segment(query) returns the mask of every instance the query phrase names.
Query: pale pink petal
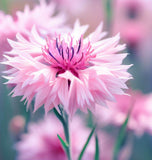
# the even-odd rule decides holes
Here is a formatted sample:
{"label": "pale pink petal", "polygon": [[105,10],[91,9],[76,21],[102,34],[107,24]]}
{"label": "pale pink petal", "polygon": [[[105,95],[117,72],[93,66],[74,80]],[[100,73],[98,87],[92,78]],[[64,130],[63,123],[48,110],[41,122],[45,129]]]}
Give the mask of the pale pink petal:
{"label": "pale pink petal", "polygon": [[71,116],[79,109],[85,112],[89,109],[93,111],[95,108],[96,104],[106,107],[109,101],[115,101],[115,95],[117,94],[122,95],[127,88],[126,81],[132,78],[130,74],[126,71],[131,65],[122,65],[123,60],[127,54],[117,53],[122,51],[126,45],[119,45],[119,41],[120,37],[119,34],[114,37],[103,40],[99,39],[105,35],[102,32],[102,25],[100,24],[95,31],[86,37],[84,35],[88,27],[89,26],[81,26],[79,21],[77,20],[74,25],[74,29],[68,33],[64,32],[63,34],[59,33],[52,36],[47,35],[46,37],[39,32],[36,25],[33,27],[27,38],[25,38],[20,34],[17,35],[17,41],[8,40],[13,49],[5,56],[6,60],[3,64],[9,65],[16,69],[8,71],[6,78],[8,80],[7,84],[12,84],[16,85],[12,92],[14,96],[23,96],[22,100],[26,100],[28,106],[32,99],[35,98],[34,112],[35,111],[44,104],[46,113],[54,107],[62,105],[70,116]]}

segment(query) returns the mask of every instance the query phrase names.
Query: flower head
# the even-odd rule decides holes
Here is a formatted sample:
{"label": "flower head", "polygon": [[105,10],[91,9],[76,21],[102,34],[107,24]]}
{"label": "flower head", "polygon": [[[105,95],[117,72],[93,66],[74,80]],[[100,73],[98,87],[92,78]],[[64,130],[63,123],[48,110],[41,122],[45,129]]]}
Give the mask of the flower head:
{"label": "flower head", "polygon": [[35,97],[35,105],[34,109],[36,110],[44,104],[45,111],[47,112],[54,107],[56,107],[60,104],[64,106],[66,111],[71,115],[78,109],[85,111],[88,109],[94,109],[95,105],[98,104],[102,106],[106,106],[106,101],[115,101],[114,94],[124,94],[123,89],[127,89],[125,82],[131,77],[127,70],[130,66],[128,65],[121,65],[122,61],[126,56],[128,54],[115,54],[115,53],[123,50],[125,46],[123,45],[118,45],[119,39],[119,35],[116,35],[115,37],[103,40],[99,40],[106,34],[100,30],[102,30],[102,25],[99,25],[96,30],[87,37],[83,38],[88,26],[80,26],[79,22],[77,21],[72,32],[70,33],[58,34],[52,38],[48,37],[45,41],[42,37],[41,38],[34,27],[32,30],[30,38],[29,36],[29,41],[25,39],[19,34],[17,36],[18,42],[10,41],[9,42],[13,49],[10,53],[11,56],[5,56],[8,60],[4,63],[13,67],[8,73],[7,79],[9,79],[8,84],[13,83],[16,85],[12,92],[14,96],[23,96],[22,100],[26,99],[29,105],[32,99]]}
{"label": "flower head", "polygon": [[27,4],[23,12],[21,11],[17,11],[16,14],[16,18],[15,18],[10,15],[6,15],[2,12],[0,10],[0,24],[1,22],[0,29],[0,48],[1,56],[4,52],[9,51],[10,51],[11,48],[8,42],[7,43],[7,38],[14,40],[16,39],[16,34],[19,33],[23,35],[24,35],[24,37],[28,38],[29,31],[30,31],[33,25],[35,25],[38,29],[39,34],[44,35],[48,34],[51,36],[55,33],[63,31],[63,28],[65,32],[65,30],[69,30],[69,28],[63,25],[65,24],[66,18],[65,14],[63,12],[61,13],[55,14],[56,10],[56,7],[54,3],[51,3],[47,4],[45,0],[40,0],[40,4],[35,6],[33,9],[30,9],[30,8]]}
{"label": "flower head", "polygon": [[52,34],[62,29],[60,28],[62,27],[65,29],[63,26],[66,20],[65,14],[63,12],[55,15],[56,7],[54,3],[51,3],[47,4],[45,0],[39,0],[40,4],[35,6],[33,9],[29,9],[31,8],[27,5],[25,7],[23,12],[21,11],[17,11],[16,14],[16,25],[18,28],[19,32],[23,32],[21,33],[27,32],[27,30],[31,30],[32,26],[34,25],[38,26],[39,30],[40,33],[45,34],[47,33]]}
{"label": "flower head", "polygon": [[0,12],[0,60],[2,57],[2,53],[7,50],[10,50],[11,48],[8,43],[7,40],[7,38],[14,39],[15,39],[16,29],[15,24],[12,17],[9,15],[5,15],[1,10]]}
{"label": "flower head", "polygon": [[66,160],[66,156],[58,138],[57,135],[58,134],[63,135],[62,130],[62,128],[56,119],[51,116],[49,117],[43,121],[39,122],[38,124],[34,123],[31,123],[28,128],[28,133],[22,135],[21,140],[19,143],[17,143],[15,147],[19,153],[17,159],[20,160],[31,160],[29,159],[38,160],[43,160],[41,159],[47,160],[54,159],[58,160],[63,159],[61,160]]}
{"label": "flower head", "polygon": [[[30,123],[28,127],[28,132],[22,135],[21,137],[21,141],[18,142],[15,146],[16,149],[18,153],[17,160],[66,160],[67,158],[65,153],[57,136],[58,133],[64,140],[63,134],[63,130],[62,127],[60,123],[56,117],[50,114],[49,114],[46,119],[37,123]],[[82,119],[80,117],[76,116],[75,116],[70,123],[71,143],[71,152],[72,158],[73,160],[77,160],[80,153],[90,133],[90,128],[88,128],[82,123]],[[102,131],[98,130],[97,135],[98,135],[99,143],[99,151],[104,151],[100,155],[100,159],[107,160],[111,160],[113,155],[114,143],[114,137],[110,136],[109,134]],[[96,138],[92,137],[88,145],[82,158],[82,160],[92,160],[94,159],[95,149],[95,139]],[[130,155],[131,150],[131,146],[128,142],[126,147],[121,150],[121,154],[118,159],[120,159],[127,160]]]}
{"label": "flower head", "polygon": [[[51,115],[47,115],[49,116],[44,120],[37,123],[31,123],[28,128],[28,133],[22,135],[21,137],[21,141],[16,144],[15,147],[18,152],[18,156],[17,159],[20,160],[65,160],[67,159],[66,155],[58,138],[57,135],[58,134],[64,139],[62,126],[61,125],[57,118]],[[85,144],[86,136],[89,135],[89,129],[88,129],[82,125],[82,123],[78,117],[77,117],[70,123],[71,141],[71,147],[72,159],[76,160],[78,157],[84,144]],[[89,146],[88,146],[84,155],[83,160],[88,159],[88,160],[92,160],[93,159],[94,151],[94,144],[92,141]],[[79,128],[79,132],[77,132],[78,127]]]}
{"label": "flower head", "polygon": [[127,115],[129,112],[130,110],[130,116],[129,120],[128,125],[127,124],[128,129],[133,130],[137,135],[141,135],[145,132],[149,132],[151,135],[152,131],[152,106],[151,108],[152,100],[152,96],[151,94],[147,95],[145,95],[139,92],[132,92],[131,95],[133,96],[123,95],[116,96],[117,102],[115,103],[109,103],[109,106],[111,106],[111,109],[109,110],[102,110],[97,109],[97,115],[99,122],[100,120],[100,117],[102,117],[102,122],[103,120],[105,124],[109,124],[122,125],[125,120]]}

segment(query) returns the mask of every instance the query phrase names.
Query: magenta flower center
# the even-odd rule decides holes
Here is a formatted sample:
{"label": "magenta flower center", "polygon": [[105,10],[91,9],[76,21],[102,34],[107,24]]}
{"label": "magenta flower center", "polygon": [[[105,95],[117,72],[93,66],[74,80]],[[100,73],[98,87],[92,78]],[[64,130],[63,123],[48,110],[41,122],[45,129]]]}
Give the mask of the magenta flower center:
{"label": "magenta flower center", "polygon": [[94,51],[91,48],[90,42],[84,43],[83,44],[83,40],[82,36],[79,40],[75,40],[70,36],[66,37],[66,39],[62,39],[61,41],[61,36],[60,36],[57,38],[52,40],[49,38],[47,39],[47,43],[42,49],[43,51],[43,55],[45,59],[51,66],[52,67],[57,69],[58,70],[58,74],[63,73],[67,70],[74,74],[74,75],[78,77],[78,70],[82,70],[89,67],[90,66],[89,61],[91,54]]}

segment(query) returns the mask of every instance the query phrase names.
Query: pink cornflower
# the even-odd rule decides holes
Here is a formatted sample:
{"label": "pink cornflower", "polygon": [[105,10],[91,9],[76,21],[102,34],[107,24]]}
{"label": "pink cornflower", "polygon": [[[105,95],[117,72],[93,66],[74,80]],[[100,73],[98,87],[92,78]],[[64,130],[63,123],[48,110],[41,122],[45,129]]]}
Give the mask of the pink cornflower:
{"label": "pink cornflower", "polygon": [[17,11],[15,17],[13,17],[10,15],[6,15],[2,12],[0,12],[0,24],[1,22],[0,29],[0,55],[2,55],[5,51],[9,51],[11,48],[8,42],[7,41],[8,38],[11,39],[15,40],[16,39],[16,35],[17,33],[21,33],[23,35],[27,38],[30,30],[34,24],[37,28],[38,26],[38,31],[41,35],[45,35],[47,34],[52,35],[56,32],[61,32],[61,30],[69,30],[69,28],[64,25],[66,18],[64,13],[61,13],[55,14],[56,10],[56,6],[52,3],[47,4],[45,0],[40,0],[40,4],[35,6],[33,9],[30,9],[30,8],[27,4],[23,12],[21,11]]}
{"label": "pink cornflower", "polygon": [[[67,159],[66,155],[58,138],[57,135],[58,134],[64,139],[62,126],[56,117],[52,115],[48,115],[48,117],[44,120],[37,123],[31,123],[28,128],[28,133],[22,135],[21,137],[21,141],[16,144],[15,147],[18,152],[18,156],[17,159],[20,160],[65,160]],[[83,126],[81,120],[80,122],[80,118],[77,117],[73,119],[74,120],[70,123],[71,143],[71,147],[72,159],[75,160],[77,159],[84,145],[88,135],[89,135],[89,129]],[[82,160],[93,160],[94,150],[94,143],[92,142],[87,148]],[[77,132],[78,127],[79,128],[79,132]]]}
{"label": "pink cornflower", "polygon": [[133,130],[137,135],[141,135],[145,132],[149,132],[151,135],[152,131],[152,96],[151,94],[147,95],[145,95],[139,92],[134,92],[130,94],[132,95],[131,96],[125,95],[121,95],[116,97],[117,103],[109,103],[109,106],[111,106],[109,110],[104,110],[100,111],[100,109],[97,109],[97,118],[100,122],[100,117],[102,117],[102,122],[103,120],[106,125],[109,124],[114,124],[119,126],[122,125],[126,118],[129,111],[131,110],[130,115],[129,121],[127,125],[128,129]]}
{"label": "pink cornflower", "polygon": [[[62,126],[56,117],[50,114],[46,119],[37,123],[33,123],[29,124],[28,128],[28,132],[22,135],[21,137],[21,141],[16,144],[15,147],[18,153],[17,160],[65,160],[67,159],[63,149],[59,140],[57,137],[57,133],[58,134],[64,139]],[[76,115],[70,123],[71,147],[72,160],[77,160],[80,153],[89,135],[90,131],[90,129],[86,127],[83,123],[81,118],[77,116]],[[97,134],[98,136],[99,141],[99,145],[100,159],[107,160],[111,160],[113,155],[113,151],[115,142],[114,141],[114,137],[113,137],[106,133],[102,131],[98,130]],[[94,160],[95,150],[95,137],[93,136],[90,141],[82,158],[82,160]],[[127,146],[121,151],[121,155],[119,156],[119,160],[127,160],[130,155],[131,150],[130,145],[131,144],[127,144]]]}
{"label": "pink cornflower", "polygon": [[23,12],[21,11],[17,11],[16,14],[16,25],[18,28],[18,32],[25,33],[30,30],[31,30],[33,25],[36,25],[38,28],[40,33],[44,34],[49,33],[49,34],[53,34],[56,32],[61,30],[61,27],[65,29],[64,26],[65,20],[66,22],[66,17],[64,13],[63,12],[61,13],[55,14],[56,10],[56,7],[54,3],[52,2],[48,4],[47,4],[45,0],[39,0],[40,5],[36,5],[32,10],[27,4],[25,7]]}
{"label": "pink cornflower", "polygon": [[7,38],[13,39],[16,37],[14,36],[16,33],[16,29],[15,24],[12,17],[9,15],[5,15],[1,10],[0,12],[0,60],[2,57],[2,53],[7,50],[10,50],[11,48],[8,43],[7,40]]}
{"label": "pink cornflower", "polygon": [[[113,156],[115,144],[116,137],[111,135],[110,134],[105,132],[102,130],[98,130],[97,135],[98,135],[99,147],[99,160],[112,160],[113,158]],[[124,147],[122,147],[117,159],[120,160],[128,160],[131,154],[132,149],[132,145],[129,140],[128,142],[127,140],[127,142]],[[94,158],[91,159],[94,160]],[[95,151],[95,146],[94,149]]]}
{"label": "pink cornflower", "polygon": [[52,0],[58,5],[60,9],[68,11],[68,13],[73,15],[77,15],[83,12],[84,8],[85,10],[88,2],[86,1],[88,0],[72,0],[74,1],[68,0]]}
{"label": "pink cornflower", "polygon": [[[61,10],[65,12],[68,17],[68,21],[71,25],[74,21],[75,22],[76,17],[77,18],[79,18],[83,25],[84,24],[89,24],[90,26],[88,31],[87,32],[93,31],[99,23],[99,22],[103,21],[104,17],[104,11],[103,7],[104,7],[103,3],[99,0],[65,0],[53,0],[54,4],[55,2],[57,6],[57,8],[59,11]],[[95,11],[97,12],[94,12]]]}
{"label": "pink cornflower", "polygon": [[127,89],[125,82],[131,77],[127,70],[131,65],[120,65],[127,54],[114,54],[121,51],[125,48],[125,45],[118,45],[119,41],[119,35],[103,40],[99,40],[106,34],[100,30],[102,30],[102,25],[99,25],[95,31],[85,38],[84,39],[84,34],[89,26],[80,26],[79,22],[77,21],[72,32],[67,34],[58,34],[52,38],[47,37],[46,41],[40,37],[34,26],[28,41],[19,34],[17,36],[18,42],[8,40],[13,49],[9,54],[11,56],[4,56],[8,59],[3,63],[13,67],[13,69],[6,71],[8,75],[6,77],[8,80],[7,84],[14,84],[16,85],[12,92],[14,96],[23,96],[22,100],[26,99],[27,107],[35,96],[35,104],[34,109],[35,111],[44,104],[44,106],[46,113],[54,107],[56,107],[60,104],[64,106],[65,110],[71,115],[78,109],[86,112],[88,108],[92,110],[94,109],[96,104],[103,106],[107,106],[106,101],[115,101],[114,94],[124,94],[123,89]]}
{"label": "pink cornflower", "polygon": [[[57,134],[60,134],[63,138],[62,127],[58,121],[57,119],[53,118],[51,116],[49,117],[43,121],[41,121],[37,124],[35,123],[31,123],[28,128],[28,133],[22,135],[21,140],[20,142],[15,145],[16,150],[17,148],[18,154],[17,159],[20,160],[49,160],[53,159],[60,160],[66,160],[66,155],[63,149],[57,136]],[[62,132],[62,136],[61,134]]]}
{"label": "pink cornflower", "polygon": [[[151,35],[151,21],[149,21],[152,9],[151,7],[152,2],[149,0],[133,0],[135,1],[129,0],[116,0],[115,4],[114,2],[113,5],[114,10],[113,17],[113,32],[116,33],[119,31],[121,35],[123,41],[127,43],[130,47],[134,47],[139,53],[142,51],[140,51],[144,43],[147,43],[147,41]],[[145,56],[147,52],[145,52],[144,55]]]}

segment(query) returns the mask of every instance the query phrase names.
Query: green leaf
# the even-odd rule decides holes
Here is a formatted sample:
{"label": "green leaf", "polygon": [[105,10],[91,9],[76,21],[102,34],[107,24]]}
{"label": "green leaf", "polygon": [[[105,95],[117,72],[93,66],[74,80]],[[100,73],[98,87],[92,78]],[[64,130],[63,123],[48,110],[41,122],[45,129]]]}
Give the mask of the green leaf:
{"label": "green leaf", "polygon": [[99,160],[99,146],[98,137],[96,133],[95,137],[95,141],[96,145],[95,143],[96,148],[95,155],[95,160]]}
{"label": "green leaf", "polygon": [[92,137],[95,130],[96,126],[94,127],[93,128],[89,136],[88,137],[88,138],[80,154],[78,158],[78,160],[81,160],[84,153],[90,141],[91,137]]}
{"label": "green leaf", "polygon": [[114,150],[113,160],[117,160],[117,157],[119,153],[121,147],[123,143],[125,138],[127,125],[129,120],[130,114],[132,112],[129,112],[122,126],[121,126],[119,134],[115,145]]}
{"label": "green leaf", "polygon": [[57,133],[57,136],[59,139],[61,143],[63,148],[66,150],[69,146],[67,143],[68,142],[65,142]]}

